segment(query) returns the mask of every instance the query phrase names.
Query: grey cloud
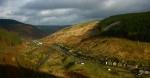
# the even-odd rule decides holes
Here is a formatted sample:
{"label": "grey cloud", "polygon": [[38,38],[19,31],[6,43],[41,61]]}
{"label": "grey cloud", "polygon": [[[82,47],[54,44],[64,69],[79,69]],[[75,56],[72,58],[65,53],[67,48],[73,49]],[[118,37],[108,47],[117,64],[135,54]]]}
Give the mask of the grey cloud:
{"label": "grey cloud", "polygon": [[17,10],[11,14],[14,15],[18,15],[21,16],[19,15],[26,16],[33,16],[37,15],[38,11],[30,10],[20,9],[22,10]]}
{"label": "grey cloud", "polygon": [[[114,14],[128,12],[137,11],[150,10],[150,4],[149,6],[150,1],[148,0],[48,0],[42,1],[44,0],[35,0],[31,1],[27,6],[24,6],[24,8],[29,9],[41,11],[39,10],[51,9],[49,10],[56,9],[61,9],[74,8],[74,12],[80,13],[81,13],[82,16],[95,17],[101,17],[101,16],[105,17],[105,16]],[[80,9],[80,12],[79,11]]]}
{"label": "grey cloud", "polygon": [[0,0],[0,6],[2,6],[5,2],[7,0]]}
{"label": "grey cloud", "polygon": [[[13,0],[16,1],[13,5],[20,3],[19,7],[15,6],[14,5],[13,9],[6,9],[9,8],[13,6],[5,6],[8,8],[6,8],[3,6],[5,8],[1,8],[0,12],[4,12],[2,13],[1,13],[0,17],[2,16],[4,17],[16,19],[26,23],[35,24],[72,24],[83,21],[95,19],[102,19],[112,15],[120,14],[125,13],[135,12],[150,11],[150,4],[149,6],[150,0],[26,0],[22,1],[18,0]],[[7,12],[10,11],[11,13]],[[1,3],[2,0],[0,0]],[[8,0],[10,1],[12,0]],[[21,2],[18,2],[19,1]]]}
{"label": "grey cloud", "polygon": [[58,9],[63,8],[72,8],[87,9],[92,9],[97,7],[97,5],[98,7],[100,3],[101,4],[106,0],[35,0],[31,1],[28,5],[29,6],[26,6],[23,8],[32,9],[38,10],[43,9],[41,10],[46,9],[57,9],[60,8]]}

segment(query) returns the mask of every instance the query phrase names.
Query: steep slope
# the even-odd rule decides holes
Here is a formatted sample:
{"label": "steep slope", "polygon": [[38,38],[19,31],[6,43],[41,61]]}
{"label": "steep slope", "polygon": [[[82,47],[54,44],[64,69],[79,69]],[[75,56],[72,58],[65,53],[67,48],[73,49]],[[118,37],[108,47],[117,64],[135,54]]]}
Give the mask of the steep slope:
{"label": "steep slope", "polygon": [[87,22],[82,24],[77,24],[73,26],[69,27],[67,27],[49,36],[46,36],[48,37],[42,39],[42,40],[45,44],[60,43],[66,43],[67,45],[68,41],[70,45],[71,44],[79,43],[84,39],[88,38],[90,36],[94,36],[98,34],[99,30],[97,27],[98,27],[98,21],[89,21],[91,22]]}
{"label": "steep slope", "polygon": [[30,39],[40,38],[44,36],[44,33],[36,27],[31,25],[22,23],[15,20],[7,19],[0,19],[0,28],[3,29],[4,29],[10,32],[15,32],[19,34],[21,36],[25,38]]}
{"label": "steep slope", "polygon": [[109,26],[110,25],[115,23],[117,22],[120,24],[114,25],[116,27],[113,27],[107,31],[103,32],[103,35],[106,36],[121,37],[126,38],[132,40],[147,42],[149,42],[150,40],[150,19],[149,21],[150,17],[150,12],[145,12],[141,13],[137,13],[125,14],[113,16],[107,18],[101,21],[100,25],[102,29]]}

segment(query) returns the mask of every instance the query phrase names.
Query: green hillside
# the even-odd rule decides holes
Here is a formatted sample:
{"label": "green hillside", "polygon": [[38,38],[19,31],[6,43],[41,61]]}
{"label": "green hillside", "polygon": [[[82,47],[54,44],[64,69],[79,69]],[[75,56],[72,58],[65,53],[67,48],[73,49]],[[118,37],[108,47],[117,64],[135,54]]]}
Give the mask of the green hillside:
{"label": "green hillside", "polygon": [[11,46],[21,43],[21,39],[17,34],[12,32],[8,32],[2,29],[0,29],[0,41],[2,42],[6,42],[6,44]]}
{"label": "green hillside", "polygon": [[150,39],[150,30],[149,32],[150,28],[150,12],[146,12],[142,13],[137,13],[125,14],[113,16],[107,18],[101,21],[100,24],[101,28],[105,28],[105,27],[109,26],[114,23],[119,22],[119,24],[118,24],[114,27],[111,28],[107,31],[103,32],[103,35],[106,36],[111,36],[122,37],[126,38],[125,37],[132,40],[144,41],[148,41],[149,43]]}
{"label": "green hillside", "polygon": [[6,31],[7,30],[1,29],[0,30],[0,50],[5,49],[3,48],[7,48],[13,46],[14,46],[21,43],[22,41],[20,37],[15,33]]}

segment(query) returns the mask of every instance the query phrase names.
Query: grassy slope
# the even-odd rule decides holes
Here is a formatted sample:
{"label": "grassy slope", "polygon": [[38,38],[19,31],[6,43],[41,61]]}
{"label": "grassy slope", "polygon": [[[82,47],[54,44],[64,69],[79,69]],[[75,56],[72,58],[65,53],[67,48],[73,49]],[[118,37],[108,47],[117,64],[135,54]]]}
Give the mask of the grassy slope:
{"label": "grassy slope", "polygon": [[1,49],[9,47],[14,46],[21,43],[22,41],[20,37],[15,33],[6,31],[7,30],[0,29],[0,43],[1,43],[0,47]]}
{"label": "grassy slope", "polygon": [[31,25],[25,24],[14,20],[8,19],[0,19],[0,64],[3,63],[10,64],[14,64],[15,62],[15,57],[19,54],[25,49],[26,49],[27,45],[26,47],[26,42],[31,39],[36,38],[36,39],[43,36],[44,35],[40,30],[35,27]]}
{"label": "grassy slope", "polygon": [[0,29],[0,64],[6,63],[4,64],[10,64],[14,65],[15,64],[14,61],[15,60],[14,57],[18,55],[21,49],[23,49],[22,42],[22,40],[20,36],[18,36],[18,34],[11,32],[9,32],[3,29]]}
{"label": "grassy slope", "polygon": [[80,43],[82,39],[84,39],[90,36],[89,32],[92,32],[90,31],[96,28],[97,28],[98,21],[92,21],[90,22],[79,24],[77,24],[73,26],[69,27],[67,27],[53,34],[42,39],[42,40],[45,44],[49,45],[53,43],[68,43],[69,41],[69,44]]}
{"label": "grassy slope", "polygon": [[132,61],[136,62],[137,64],[150,65],[150,55],[149,53],[150,49],[150,45],[149,43],[137,42],[124,39],[114,38],[93,38],[82,42],[82,43],[76,46],[72,46],[79,49],[80,50],[81,50],[86,54],[88,53],[95,56],[99,56],[100,55],[105,56],[118,58],[119,60]]}
{"label": "grassy slope", "polygon": [[[134,78],[134,76],[128,71],[123,69],[117,68],[112,68],[114,70],[109,72],[108,73],[107,68],[111,68],[109,67],[107,67],[94,63],[89,62],[91,61],[86,61],[86,63],[85,65],[77,64],[75,63],[81,59],[71,56],[67,56],[62,53],[61,52],[50,47],[40,47],[38,48],[32,52],[26,52],[20,56],[18,60],[21,66],[26,67],[31,69],[40,71],[55,75],[56,76],[62,77],[65,78],[99,78],[103,77],[108,78]],[[50,56],[38,69],[37,66],[39,62],[40,61],[46,57],[50,52]]]}

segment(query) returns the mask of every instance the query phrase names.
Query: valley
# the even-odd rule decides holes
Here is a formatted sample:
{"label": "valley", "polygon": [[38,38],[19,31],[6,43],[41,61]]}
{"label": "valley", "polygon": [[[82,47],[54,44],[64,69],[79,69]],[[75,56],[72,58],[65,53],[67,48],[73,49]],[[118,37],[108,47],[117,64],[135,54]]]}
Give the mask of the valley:
{"label": "valley", "polygon": [[[149,20],[150,16],[150,12],[144,12],[142,13],[133,13],[111,16],[102,20],[94,20],[83,23],[72,25],[74,26],[55,27],[57,28],[51,27],[42,28],[42,26],[38,27],[26,24],[21,23],[13,20],[0,20],[0,44],[1,42],[0,49],[0,77],[9,78],[13,77],[16,78],[75,78],[150,78],[150,45],[149,38],[150,34],[149,29],[150,22]],[[14,72],[12,76],[8,76],[12,73],[10,72]]]}

